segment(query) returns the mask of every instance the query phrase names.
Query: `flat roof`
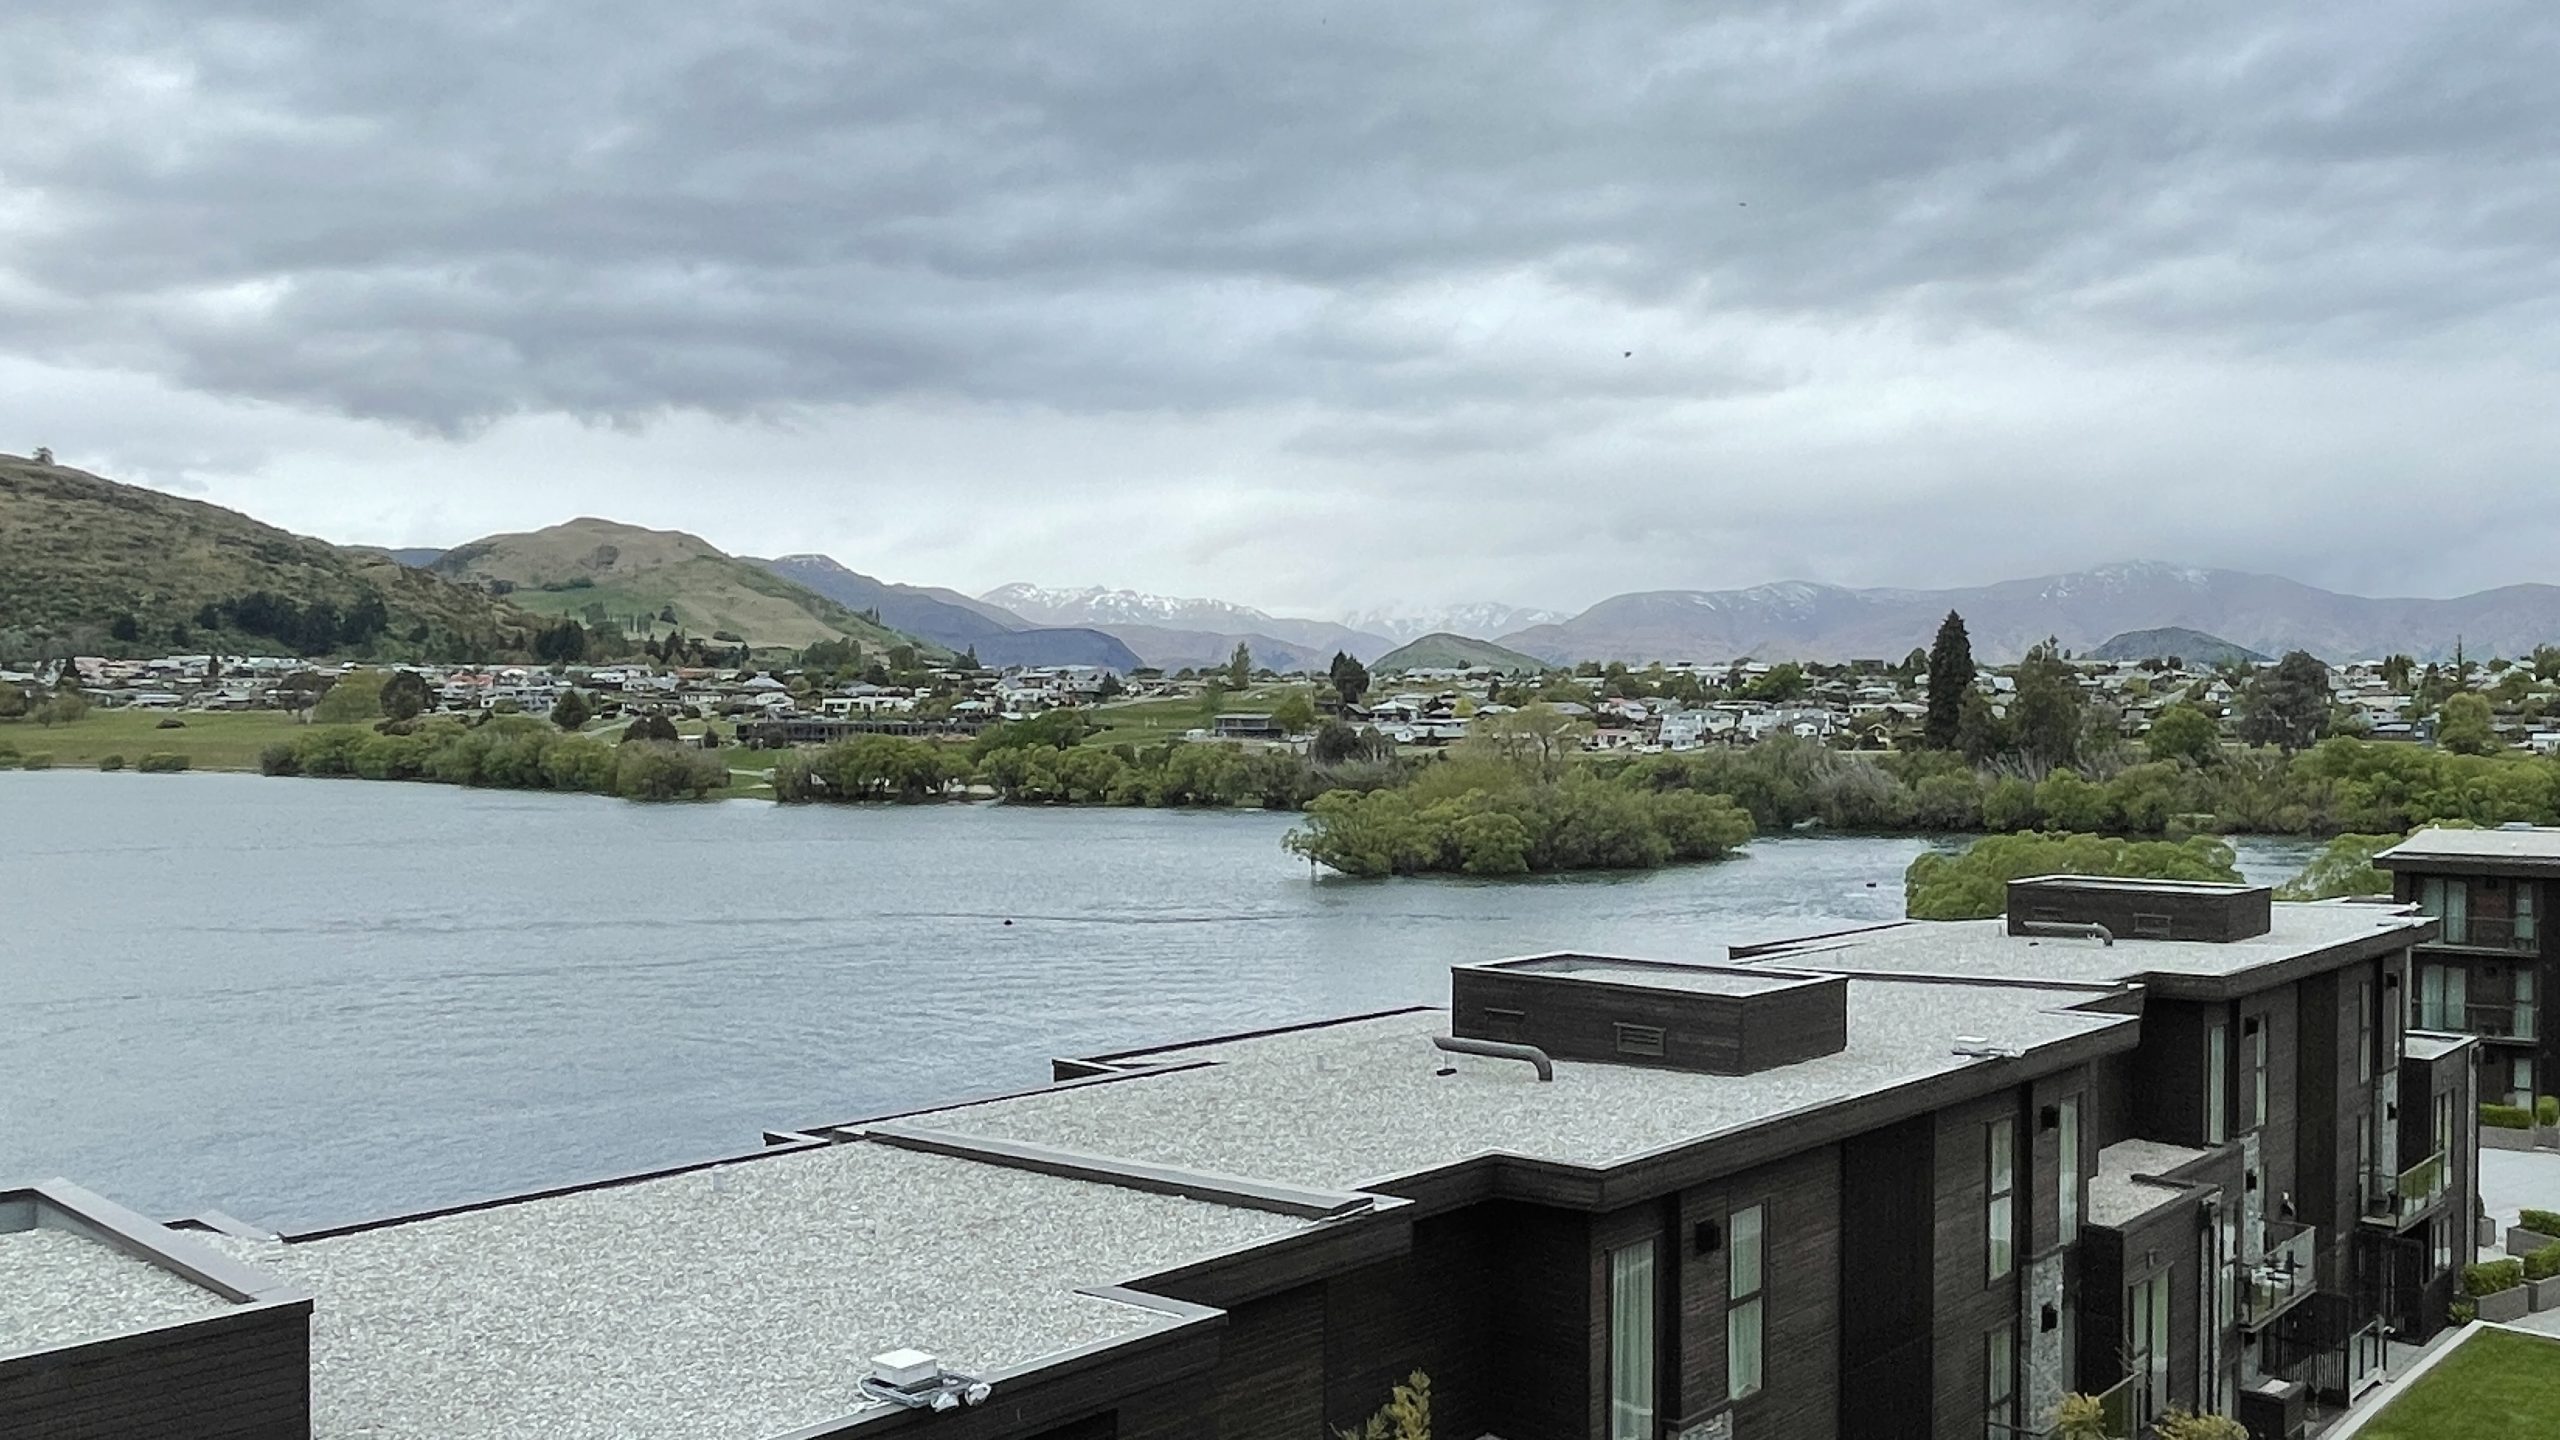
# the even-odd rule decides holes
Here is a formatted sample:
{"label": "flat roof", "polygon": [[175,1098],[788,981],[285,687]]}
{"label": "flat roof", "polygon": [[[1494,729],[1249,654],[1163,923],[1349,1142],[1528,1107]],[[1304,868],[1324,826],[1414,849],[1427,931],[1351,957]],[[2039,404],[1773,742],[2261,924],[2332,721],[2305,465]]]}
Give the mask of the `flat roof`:
{"label": "flat roof", "polygon": [[2271,890],[2269,886],[2238,883],[2059,874],[2022,878],[2011,883],[2024,886],[2098,890],[2120,890],[2147,893],[2167,892],[2184,894],[2224,896]]}
{"label": "flat roof", "polygon": [[2408,1058],[2424,1061],[2438,1060],[2474,1043],[2473,1037],[2460,1034],[2414,1030],[2403,1032],[2403,1053]]}
{"label": "flat roof", "polygon": [[238,1303],[157,1265],[105,1243],[68,1230],[41,1225],[31,1228],[0,1231],[0,1357],[105,1338],[132,1330],[158,1327],[208,1318],[230,1310]]}
{"label": "flat roof", "polygon": [[907,1346],[936,1355],[948,1369],[979,1375],[1177,1323],[1164,1312],[1079,1293],[1300,1231],[1313,1221],[860,1142],[779,1152],[694,1171],[300,1241],[208,1237],[225,1254],[311,1291],[313,1436],[432,1440],[610,1436],[625,1440],[759,1440],[871,1407],[857,1387],[871,1356]]}
{"label": "flat roof", "polygon": [[2228,980],[2264,967],[2361,941],[2373,941],[2376,952],[2409,942],[2391,937],[2436,923],[2399,906],[2325,903],[2275,903],[2266,934],[2227,941],[2121,938],[2110,947],[2091,939],[2009,935],[2002,918],[1956,921],[1913,921],[1830,937],[1751,948],[1740,961],[1801,968],[2048,979],[2093,984],[2134,982],[2159,975]]}
{"label": "flat roof", "polygon": [[2541,863],[2560,868],[2560,828],[2544,827],[2509,829],[2463,829],[2430,827],[2377,855],[2375,864],[2388,867],[2396,863],[2423,864],[2433,861],[2455,862],[2470,861]]}
{"label": "flat roof", "polygon": [[1788,975],[1726,965],[1711,966],[1573,954],[1538,956],[1456,968],[1499,973],[1565,976],[1649,988],[1740,997],[1826,982],[1826,977]]}
{"label": "flat roof", "polygon": [[2090,1177],[2087,1222],[2109,1228],[2121,1228],[2181,1197],[2187,1190],[2183,1185],[2136,1177],[2157,1175],[2205,1156],[2205,1151],[2141,1140],[2128,1140],[2102,1148],[2097,1168]]}
{"label": "flat roof", "polygon": [[1893,978],[1847,982],[1847,1045],[1835,1053],[1739,1077],[1558,1059],[1551,1084],[1517,1061],[1442,1055],[1428,1040],[1448,1031],[1448,1013],[1430,1010],[1146,1053],[1148,1063],[1208,1062],[1074,1089],[1037,1092],[910,1117],[934,1129],[1319,1188],[1356,1191],[1492,1153],[1596,1168],[1728,1132],[1788,1125],[1799,1111],[1864,1099],[1990,1061],[1954,1052],[1960,1040],[2024,1052],[2136,1023],[2131,1016],[2070,1009],[2108,993],[2106,988],[1985,984]]}

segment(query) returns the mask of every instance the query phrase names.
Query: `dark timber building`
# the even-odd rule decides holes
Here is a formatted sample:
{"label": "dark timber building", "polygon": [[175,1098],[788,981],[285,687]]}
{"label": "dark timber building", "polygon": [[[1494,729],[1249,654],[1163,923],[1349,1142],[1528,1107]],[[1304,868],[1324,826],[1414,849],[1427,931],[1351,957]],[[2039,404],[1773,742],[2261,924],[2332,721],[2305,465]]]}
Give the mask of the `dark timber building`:
{"label": "dark timber building", "polygon": [[[2270,905],[2264,889],[2052,880],[2018,882],[2007,922],[1909,923],[1744,950],[1708,966],[1560,954],[1455,967],[1449,1009],[1417,1009],[1057,1064],[1056,1084],[1028,1093],[769,1137],[766,1150],[703,1166],[297,1236],[268,1237],[213,1216],[182,1236],[66,1188],[0,1193],[0,1432],[72,1436],[665,1437],[759,1440],[930,1434],[937,1440],[1320,1440],[1375,1413],[1411,1374],[1427,1374],[1443,1440],[1863,1440],[2039,1436],[2065,1392],[2099,1393],[2127,1429],[2178,1406],[2238,1413],[2272,1436],[2312,1397],[2342,1404],[2363,1385],[2385,1331],[2431,1333],[2474,1246],[2473,1041],[2403,1025],[2410,948],[2436,939],[2437,922],[2388,905]],[[15,1294],[77,1300],[77,1317],[30,1324]]]}
{"label": "dark timber building", "polygon": [[2541,1094],[2560,1092],[2560,1063],[2537,1018],[2551,960],[2538,921],[2551,901],[2550,888],[2560,880],[2560,828],[2513,827],[2494,830],[2427,829],[2378,856],[2375,864],[2392,872],[2396,897],[2439,921],[2439,932],[2414,953],[2412,1023],[2478,1037],[2481,1098],[2532,1108]]}

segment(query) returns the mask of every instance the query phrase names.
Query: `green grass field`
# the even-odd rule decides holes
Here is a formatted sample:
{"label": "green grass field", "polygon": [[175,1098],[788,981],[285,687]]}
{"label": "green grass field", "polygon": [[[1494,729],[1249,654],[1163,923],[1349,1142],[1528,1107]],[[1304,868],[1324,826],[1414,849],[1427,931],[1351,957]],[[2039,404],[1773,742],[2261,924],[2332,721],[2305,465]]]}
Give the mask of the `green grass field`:
{"label": "green grass field", "polygon": [[[1087,737],[1083,744],[1104,746],[1177,739],[1193,728],[1207,728],[1212,714],[1197,698],[1106,702],[1080,712],[1104,728]],[[1219,712],[1268,711],[1290,692],[1306,693],[1308,686],[1276,685],[1256,686],[1227,695],[1217,708]]]}
{"label": "green grass field", "polygon": [[2506,1331],[2485,1329],[2473,1335],[2392,1402],[2358,1434],[2361,1440],[2560,1440],[2560,1340],[2546,1340]]}
{"label": "green grass field", "polygon": [[90,768],[104,755],[122,755],[130,766],[148,752],[186,755],[193,770],[255,770],[262,748],[303,728],[292,715],[280,711],[190,712],[174,717],[183,720],[183,728],[157,729],[167,712],[95,709],[78,721],[46,727],[31,719],[0,723],[0,746],[24,754],[51,753],[57,768]]}

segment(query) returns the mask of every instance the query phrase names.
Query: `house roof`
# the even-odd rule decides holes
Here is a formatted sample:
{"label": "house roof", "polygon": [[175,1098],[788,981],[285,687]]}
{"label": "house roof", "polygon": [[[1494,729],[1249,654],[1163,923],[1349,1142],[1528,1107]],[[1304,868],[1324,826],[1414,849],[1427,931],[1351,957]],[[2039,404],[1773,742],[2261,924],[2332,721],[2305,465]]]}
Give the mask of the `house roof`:
{"label": "house roof", "polygon": [[2111,993],[2107,988],[1885,979],[1851,981],[1847,998],[1848,1042],[1840,1052],[1747,1075],[1718,1075],[1558,1059],[1548,1083],[1517,1062],[1458,1057],[1450,1075],[1429,1039],[1448,1032],[1449,1016],[1437,1008],[1147,1054],[1142,1060],[1169,1068],[1100,1086],[1040,1092],[933,1112],[916,1120],[946,1132],[1013,1140],[1317,1188],[1366,1190],[1491,1154],[1589,1169],[1611,1166],[1696,1142],[1753,1131],[1792,1132],[1811,1113],[1855,1105],[2000,1061],[1956,1053],[1959,1040],[2026,1055],[2077,1040],[2119,1034],[2131,1046],[2133,1016],[2073,1009]]}
{"label": "house roof", "polygon": [[2048,979],[2087,984],[2138,982],[2167,995],[2197,998],[2238,995],[2357,959],[2383,954],[2432,937],[2438,923],[2403,906],[2328,902],[2273,904],[2266,934],[2223,942],[2128,938],[2107,946],[2090,939],[2010,935],[2003,919],[1902,922],[1836,936],[1736,949],[1738,961],[1842,971]]}
{"label": "house roof", "polygon": [[238,1303],[170,1271],[92,1237],[59,1227],[0,1230],[0,1357],[97,1339],[131,1330],[180,1323],[224,1313]]}
{"label": "house roof", "polygon": [[840,1144],[762,1155],[706,1169],[300,1241],[210,1240],[237,1260],[313,1292],[313,1435],[465,1440],[519,1435],[758,1440],[872,1407],[857,1385],[873,1355],[908,1346],[936,1355],[949,1369],[981,1375],[1090,1345],[1129,1340],[1177,1323],[1168,1313],[1086,1291],[1309,1228],[1314,1220],[868,1144]]}
{"label": "house roof", "polygon": [[2502,873],[2560,874],[2560,827],[2520,827],[2492,829],[2427,828],[2376,856],[2375,865],[2388,869],[2417,871],[2454,869],[2487,870]]}

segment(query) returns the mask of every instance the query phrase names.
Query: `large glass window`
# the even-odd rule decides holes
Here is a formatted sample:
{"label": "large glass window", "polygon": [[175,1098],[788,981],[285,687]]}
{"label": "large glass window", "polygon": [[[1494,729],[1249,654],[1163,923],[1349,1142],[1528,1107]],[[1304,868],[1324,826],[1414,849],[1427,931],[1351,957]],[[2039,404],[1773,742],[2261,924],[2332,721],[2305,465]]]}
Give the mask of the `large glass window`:
{"label": "large glass window", "polygon": [[2204,1136],[2207,1144],[2219,1144],[2227,1140],[2228,1086],[2228,1028],[2226,1022],[2215,1020],[2208,1023],[2206,1034],[2204,1101]]}
{"label": "large glass window", "polygon": [[2014,1266],[2014,1195],[2015,1191],[2014,1122],[2004,1118],[1987,1126],[1987,1178],[1986,1229],[1989,1281],[1997,1281],[2011,1274]]}
{"label": "large glass window", "polygon": [[2170,1313],[2169,1272],[2163,1271],[2135,1285],[2128,1294],[2127,1351],[2134,1384],[2134,1422],[2137,1428],[2147,1426],[2163,1414],[2168,1397]]}
{"label": "large glass window", "polygon": [[1656,1243],[1650,1239],[1609,1251],[1608,1257],[1610,1290],[1609,1337],[1611,1404],[1610,1440],[1652,1440],[1656,1403]]}
{"label": "large glass window", "polygon": [[2469,944],[2468,901],[2468,885],[2465,880],[2428,877],[2422,881],[2419,892],[2420,912],[2441,920],[2441,937],[2444,943],[2458,945]]}
{"label": "large glass window", "polygon": [[2461,965],[2428,964],[2421,966],[2417,1023],[2419,1028],[2461,1032],[2469,1030],[2467,1014],[2467,968]]}
{"label": "large glass window", "polygon": [[1985,1389],[1984,1440],[2012,1440],[2016,1419],[2016,1331],[2013,1324],[2003,1324],[1987,1333],[1985,1347]]}
{"label": "large glass window", "polygon": [[2076,1243],[2080,1224],[2082,1182],[2080,1145],[2081,1099],[2075,1094],[2059,1104],[2058,1139],[2059,1165],[2057,1179],[2061,1244]]}
{"label": "large glass window", "polygon": [[2247,1037],[2251,1085],[2251,1108],[2249,1125],[2254,1128],[2265,1125],[2269,1111],[2269,1072],[2268,1061],[2269,1041],[2266,1018],[2262,1016],[2253,1020]]}
{"label": "large glass window", "polygon": [[2358,1031],[2359,1082],[2368,1082],[2373,1078],[2375,1059],[2375,1017],[2372,982],[2366,981],[2359,984],[2357,1025]]}
{"label": "large glass window", "polygon": [[1759,1392],[1765,1380],[1765,1207],[1755,1206],[1732,1213],[1728,1226],[1731,1243],[1729,1271],[1727,1323],[1728,1399],[1737,1401]]}

